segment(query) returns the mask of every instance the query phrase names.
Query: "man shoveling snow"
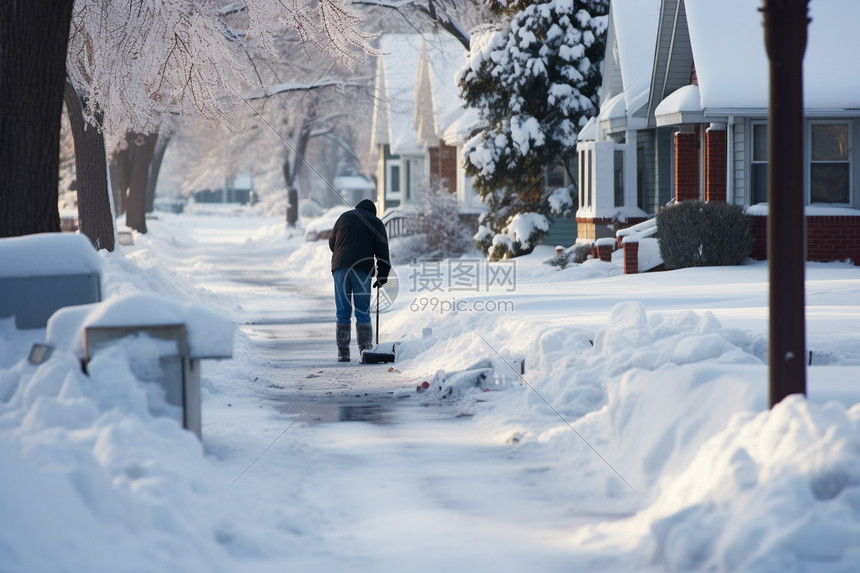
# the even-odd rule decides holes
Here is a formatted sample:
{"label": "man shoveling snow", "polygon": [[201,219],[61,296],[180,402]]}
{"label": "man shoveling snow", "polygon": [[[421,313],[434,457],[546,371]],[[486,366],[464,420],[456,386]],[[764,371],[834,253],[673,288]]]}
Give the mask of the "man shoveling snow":
{"label": "man shoveling snow", "polygon": [[388,239],[384,225],[376,215],[376,207],[372,201],[365,199],[358,203],[354,209],[344,212],[338,219],[332,229],[329,244],[332,254],[331,270],[333,275],[337,322],[336,339],[339,362],[350,362],[351,320],[354,305],[355,312],[357,341],[360,353],[372,347],[372,327],[370,314],[371,292],[371,279],[376,268],[376,280],[373,284],[373,288],[379,288],[387,282],[390,269]]}

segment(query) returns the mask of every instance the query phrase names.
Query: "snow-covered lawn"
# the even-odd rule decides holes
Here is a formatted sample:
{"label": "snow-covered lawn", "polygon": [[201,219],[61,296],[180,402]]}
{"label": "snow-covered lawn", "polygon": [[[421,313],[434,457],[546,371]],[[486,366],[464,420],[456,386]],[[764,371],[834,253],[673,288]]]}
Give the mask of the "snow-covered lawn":
{"label": "snow-covered lawn", "polygon": [[[559,270],[540,263],[554,252],[547,246],[507,267],[468,258],[436,265],[395,261],[401,285],[390,311],[382,314],[380,340],[401,341],[392,373],[387,365],[342,367],[335,362],[328,246],[285,231],[281,221],[247,216],[161,214],[149,233],[116,255],[101,253],[104,295],[154,294],[222,313],[238,324],[232,360],[203,364],[203,443],[171,419],[150,415],[151,388],[134,378],[121,354],[94,358],[87,376],[72,353],[59,349],[38,368],[25,361],[31,343],[45,339],[45,330],[17,331],[12,320],[0,319],[0,572],[67,571],[762,571],[857,572],[860,565],[860,268],[844,263],[807,265],[808,399],[793,396],[767,411],[767,263],[622,276],[621,261],[593,261]],[[329,406],[357,391],[387,394],[384,416],[372,422],[309,423],[278,407],[278,394],[314,382]],[[266,320],[285,324],[267,332]],[[296,356],[278,356],[282,347]]]}

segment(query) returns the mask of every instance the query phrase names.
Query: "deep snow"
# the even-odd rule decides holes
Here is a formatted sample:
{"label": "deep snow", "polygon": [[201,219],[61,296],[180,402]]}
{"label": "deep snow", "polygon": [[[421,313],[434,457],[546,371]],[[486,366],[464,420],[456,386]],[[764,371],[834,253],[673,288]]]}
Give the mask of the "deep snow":
{"label": "deep snow", "polygon": [[[860,571],[860,268],[844,263],[807,265],[808,399],[793,397],[767,411],[767,263],[622,276],[621,262],[590,261],[561,270],[540,263],[554,252],[545,246],[508,269],[469,259],[434,266],[395,261],[401,287],[391,311],[383,314],[381,339],[401,341],[395,370],[335,363],[327,243],[303,243],[303,232],[286,232],[280,220],[244,216],[159,214],[149,233],[116,254],[100,253],[105,297],[155,295],[220,313],[238,324],[231,360],[203,364],[203,443],[169,418],[151,415],[158,394],[128,370],[135,348],[95,356],[85,376],[74,353],[60,348],[38,368],[25,361],[31,342],[45,340],[46,330],[17,331],[7,318],[0,325],[0,571],[672,571]],[[354,392],[388,395],[382,420],[327,423],[321,411],[300,420],[278,405],[300,387],[322,407],[335,407]],[[477,283],[450,280],[465,268],[474,268]],[[513,268],[513,281],[490,282]]]}

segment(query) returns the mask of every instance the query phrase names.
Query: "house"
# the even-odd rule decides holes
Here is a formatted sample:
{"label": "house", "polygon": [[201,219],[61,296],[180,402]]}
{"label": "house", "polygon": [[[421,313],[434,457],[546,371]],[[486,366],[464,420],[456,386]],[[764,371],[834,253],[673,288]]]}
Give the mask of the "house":
{"label": "house", "polygon": [[365,177],[357,173],[351,174],[343,174],[335,177],[332,185],[336,194],[345,202],[349,205],[355,205],[365,199],[374,199],[376,190],[376,186]]}
{"label": "house", "polygon": [[661,0],[613,0],[610,4],[599,115],[590,120],[579,134],[577,142],[579,207],[576,214],[579,242],[594,242],[603,238],[614,237],[617,230],[644,221],[670,199],[670,175],[671,129],[660,129],[649,126],[644,113],[649,99]]}
{"label": "house", "polygon": [[194,193],[194,199],[196,203],[223,203],[256,204],[257,198],[252,178],[250,174],[246,173],[241,173],[231,177],[226,178],[222,186],[212,189],[203,189]]}
{"label": "house", "polygon": [[[761,15],[757,3],[741,0],[612,0],[601,113],[580,134],[579,154],[586,164],[579,171],[586,185],[585,198],[595,206],[580,213],[601,222],[612,209],[621,206],[626,213],[638,207],[649,217],[666,201],[692,199],[729,202],[747,207],[756,236],[753,257],[766,258],[767,178],[767,138],[769,62],[765,50]],[[854,29],[860,7],[850,0],[811,1],[809,35],[804,64],[804,182],[808,260],[824,261],[851,259],[860,263],[860,178],[855,175],[860,153],[852,143],[860,124],[860,77],[850,72],[860,60],[860,37]],[[631,21],[639,21],[640,30],[631,30]],[[648,86],[633,86],[644,77]],[[638,50],[646,50],[650,57],[648,62]]]}
{"label": "house", "polygon": [[371,145],[378,152],[377,183],[377,204],[381,212],[394,208],[406,208],[415,205],[422,185],[432,178],[444,180],[452,192],[456,192],[466,210],[476,207],[471,187],[461,171],[455,136],[446,138],[445,133],[465,113],[454,78],[455,72],[465,63],[465,51],[460,43],[445,34],[393,34],[381,37],[379,48],[383,55],[378,60],[375,87],[375,99]]}
{"label": "house", "polygon": [[[406,210],[416,205],[421,186],[433,177],[445,181],[449,190],[457,196],[461,218],[468,221],[476,228],[479,215],[486,210],[479,195],[475,192],[461,160],[464,144],[478,119],[477,112],[463,106],[454,77],[466,62],[466,52],[459,42],[444,34],[392,34],[381,37],[379,48],[383,55],[377,61],[377,67],[371,144],[378,153],[377,178],[377,205],[382,213],[394,209]],[[559,217],[552,222],[547,239],[555,244],[572,244],[576,238],[576,220],[572,217]],[[551,187],[569,186],[563,167],[556,166],[545,174],[545,184]],[[473,48],[496,32],[494,28],[482,27],[471,32]]]}

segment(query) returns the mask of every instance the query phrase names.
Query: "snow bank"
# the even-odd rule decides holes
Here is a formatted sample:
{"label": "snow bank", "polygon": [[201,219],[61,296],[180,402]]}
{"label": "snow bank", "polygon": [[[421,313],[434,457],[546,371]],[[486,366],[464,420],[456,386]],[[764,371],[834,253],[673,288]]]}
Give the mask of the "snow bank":
{"label": "snow bank", "polygon": [[[49,360],[36,367],[22,357],[33,333],[17,331],[9,320],[0,320],[0,565],[2,571],[171,571],[396,570],[437,571],[444,568],[414,558],[438,547],[445,531],[465,532],[445,547],[451,562],[492,571],[511,555],[522,560],[507,570],[526,570],[552,548],[560,565],[539,570],[855,572],[860,567],[860,368],[851,317],[860,303],[855,266],[810,264],[807,268],[810,349],[829,351],[830,365],[809,367],[809,398],[791,397],[767,411],[766,340],[755,332],[766,296],[765,264],[620,277],[621,263],[592,261],[557,272],[541,263],[553,250],[543,246],[516,261],[517,283],[470,295],[456,293],[462,302],[514,300],[515,312],[415,313],[405,293],[382,322],[385,334],[406,340],[398,347],[397,369],[429,388],[407,395],[439,406],[437,424],[376,427],[354,423],[294,429],[284,436],[285,416],[261,402],[256,376],[266,376],[259,357],[239,338],[240,357],[215,380],[203,380],[209,442],[201,443],[174,420],[152,414],[164,402],[157,386],[136,379],[127,363],[144,349],[127,345],[97,355],[84,375],[78,356],[61,343]],[[122,319],[155,313],[145,297],[123,297],[146,289],[222,308],[247,297],[221,276],[231,270],[200,257],[201,234],[186,234],[186,219],[164,239],[157,232],[165,217],[132,250],[102,256],[107,288]],[[281,254],[295,273],[326,277],[327,246],[304,244],[275,232],[255,233],[214,227],[210,233],[238,245],[223,261],[256,251],[269,272],[272,253]],[[489,536],[522,521],[546,544],[529,540],[508,552],[495,538],[474,550],[488,535],[481,525],[498,523]],[[57,314],[50,328],[52,340],[70,339],[97,305]],[[504,385],[485,383],[525,356],[525,374]],[[229,493],[223,490],[264,448],[269,453]],[[555,502],[560,517],[536,517],[534,498]],[[494,514],[472,511],[491,491]],[[183,279],[209,286],[213,291],[183,285]],[[401,532],[405,518],[422,529]],[[432,336],[418,337],[424,327],[432,328]]]}
{"label": "snow bank", "polygon": [[50,318],[47,327],[47,339],[48,343],[72,352],[80,358],[84,357],[84,331],[89,327],[124,326],[147,326],[177,324],[185,324],[190,354],[194,358],[217,357],[228,357],[232,355],[234,327],[231,321],[218,314],[193,304],[182,304],[158,295],[146,294],[130,294],[112,298],[104,302],[61,309]]}
{"label": "snow bank", "polygon": [[45,233],[25,236],[3,238],[0,242],[0,256],[2,260],[0,267],[0,277],[12,277],[79,274],[101,273],[101,260],[88,238],[84,235],[65,233]]}
{"label": "snow bank", "polygon": [[703,443],[688,466],[664,483],[663,492],[640,518],[648,521],[653,535],[653,559],[673,569],[714,569],[730,571],[774,571],[779,570],[854,571],[860,567],[860,488],[860,406],[847,410],[841,404],[813,405],[799,396],[789,397],[772,410],[757,414],[740,413],[731,418],[727,427]]}
{"label": "snow bank", "polygon": [[[482,411],[502,429],[498,434],[524,452],[548,451],[582,481],[583,498],[604,498],[602,509],[638,507],[634,517],[577,532],[577,538],[611,546],[635,538],[641,560],[673,570],[789,570],[852,571],[860,564],[860,409],[860,389],[853,387],[852,374],[810,370],[809,400],[793,396],[771,412],[767,410],[766,340],[741,330],[723,327],[710,312],[648,313],[640,303],[617,304],[604,327],[595,332],[575,326],[551,326],[514,319],[498,320],[488,343],[471,332],[427,352],[449,356],[453,347],[466,359],[494,355],[493,345],[515,331],[518,351],[530,358],[522,382],[507,387],[515,392],[480,394],[495,389],[485,381],[494,374],[493,357],[452,372],[440,371],[425,390],[428,398],[459,400],[459,411],[470,416]],[[579,453],[586,443],[594,449],[588,457]],[[548,410],[556,415],[556,425],[545,417]],[[486,330],[487,324],[472,323],[477,330]]]}

